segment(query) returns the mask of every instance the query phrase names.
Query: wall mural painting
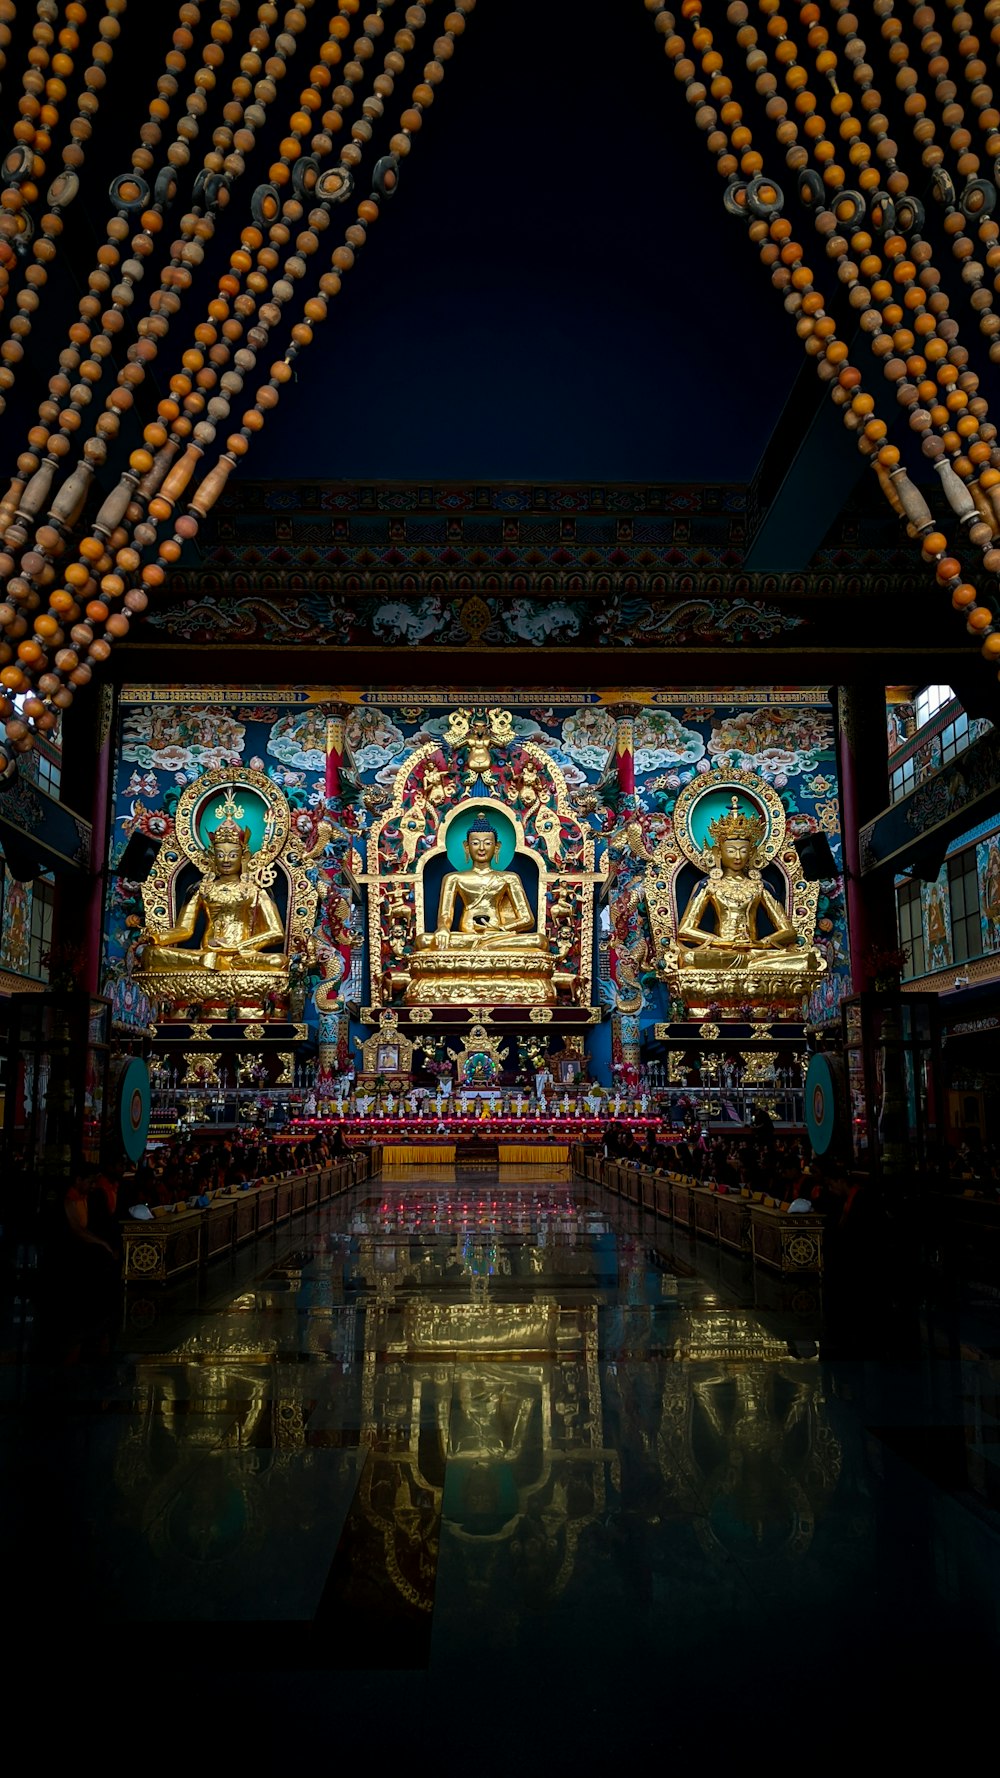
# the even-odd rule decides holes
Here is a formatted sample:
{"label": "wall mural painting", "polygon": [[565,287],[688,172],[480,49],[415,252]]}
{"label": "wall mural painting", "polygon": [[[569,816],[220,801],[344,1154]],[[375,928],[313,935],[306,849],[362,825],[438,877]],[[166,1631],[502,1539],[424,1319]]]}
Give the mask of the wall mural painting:
{"label": "wall mural painting", "polygon": [[936,881],[921,884],[921,903],[923,931],[927,970],[931,971],[952,966],[953,952],[950,896],[947,864],[944,864]]}
{"label": "wall mural painting", "polygon": [[30,883],[22,883],[13,878],[8,867],[0,861],[0,882],[2,886],[2,912],[0,916],[0,965],[16,974],[25,974],[29,971],[32,887]]}
{"label": "wall mural painting", "polygon": [[[733,1016],[788,1011],[789,995],[808,996],[811,1018],[832,1018],[848,985],[844,911],[840,884],[801,885],[793,845],[804,834],[823,831],[840,859],[832,715],[821,695],[658,691],[636,699],[630,717],[636,791],[622,796],[618,766],[619,726],[612,694],[470,693],[468,709],[443,693],[336,693],[346,701],[326,706],[321,693],[284,690],[184,695],[136,688],[123,693],[115,788],[113,861],[134,831],[159,840],[174,863],[161,934],[173,929],[206,854],[178,846],[178,818],[210,772],[221,800],[246,808],[254,785],[286,809],[291,865],[276,856],[269,891],[283,922],[278,1012],[304,1018],[314,1031],[349,1000],[403,1008],[466,999],[485,1004],[499,987],[517,1005],[610,1007],[644,1025],[689,1011],[695,977],[704,1003]],[[719,867],[707,834],[695,834],[684,856],[675,825],[679,797],[715,822],[724,821],[734,790],[741,796],[732,840],[746,843],[729,901],[762,874],[753,912],[755,957],[773,965],[753,980],[669,964],[664,909],[677,926],[704,872]],[[148,969],[150,913],[142,886],[111,877],[104,981],[121,1025],[164,1016],[156,978]],[[327,748],[334,728],[342,738],[343,779],[327,799]],[[765,816],[774,841],[771,863],[751,860]],[[444,896],[454,908],[454,928],[442,938],[436,925]],[[607,906],[595,914],[594,885],[603,876],[612,881]],[[199,917],[184,945],[204,944]],[[719,896],[705,903],[704,919],[715,920]],[[366,874],[370,883],[363,905],[356,885]],[[289,911],[293,877],[301,912]],[[177,975],[201,979],[200,963]],[[475,838],[471,810],[486,824]]]}
{"label": "wall mural painting", "polygon": [[976,846],[983,951],[989,953],[1000,951],[1000,834],[993,834]]}
{"label": "wall mural painting", "polygon": [[125,710],[122,739],[122,758],[144,767],[177,773],[239,763],[243,749],[246,728],[227,711],[186,703],[159,705],[143,710]]}

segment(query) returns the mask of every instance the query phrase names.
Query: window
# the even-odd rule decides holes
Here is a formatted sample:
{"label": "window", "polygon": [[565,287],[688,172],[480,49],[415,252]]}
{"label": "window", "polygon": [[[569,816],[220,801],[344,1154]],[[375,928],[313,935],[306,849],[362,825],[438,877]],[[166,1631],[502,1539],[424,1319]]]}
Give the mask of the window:
{"label": "window", "polygon": [[912,755],[890,774],[890,791],[891,799],[894,803],[906,795],[915,786],[917,779],[917,765],[915,756]]}
{"label": "window", "polygon": [[59,759],[51,759],[39,748],[34,748],[35,770],[35,781],[41,789],[58,799],[61,774]]}
{"label": "window", "polygon": [[982,954],[982,933],[975,847],[969,847],[948,860],[948,874],[952,921],[953,956],[955,963],[959,963]]}
{"label": "window", "polygon": [[51,878],[40,877],[33,882],[31,899],[28,973],[33,977],[48,981],[49,969],[47,962],[43,962],[51,948],[54,896],[54,884]]}
{"label": "window", "polygon": [[969,719],[965,711],[960,711],[957,716],[941,731],[942,765],[955,757],[969,745],[973,737],[971,732]]}
{"label": "window", "polygon": [[911,879],[897,890],[897,919],[900,947],[908,951],[908,957],[903,970],[904,979],[911,980],[926,973],[926,963],[921,904],[920,883]]}
{"label": "window", "polygon": [[937,684],[927,686],[918,691],[914,699],[915,720],[917,729],[921,728],[933,718],[937,713],[956,698],[951,686]]}

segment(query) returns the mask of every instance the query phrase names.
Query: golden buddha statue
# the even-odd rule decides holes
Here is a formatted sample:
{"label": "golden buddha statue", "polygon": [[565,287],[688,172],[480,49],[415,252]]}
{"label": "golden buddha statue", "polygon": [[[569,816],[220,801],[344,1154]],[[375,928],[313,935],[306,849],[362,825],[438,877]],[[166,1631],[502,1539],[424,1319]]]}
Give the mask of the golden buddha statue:
{"label": "golden buddha statue", "polygon": [[[211,834],[204,863],[198,862],[202,876],[188,897],[173,928],[163,932],[147,929],[143,936],[146,949],[141,967],[144,974],[186,973],[232,971],[280,971],[286,968],[283,921],[276,903],[254,874],[249,849],[249,830],[240,826],[237,819],[243,812],[230,793],[215,813],[223,818]],[[200,947],[191,944],[201,912],[207,922]]]}
{"label": "golden buddha statue", "polygon": [[[677,926],[677,960],[680,967],[727,971],[731,970],[796,971],[801,975],[814,957],[798,945],[798,933],[786,910],[765,883],[755,861],[767,828],[763,816],[750,816],[740,810],[738,797],[733,796],[729,812],[709,825],[708,833],[717,861],[695,889]],[[774,930],[761,936],[756,928],[759,910],[764,911]],[[716,930],[706,929],[701,923],[709,911],[714,915]]]}
{"label": "golden buddha statue", "polygon": [[[448,872],[443,879],[436,930],[418,935],[406,995],[407,1003],[428,1004],[437,1001],[505,1001],[516,1004],[542,1004],[553,998],[552,981],[554,962],[545,933],[539,929],[520,878],[514,871],[498,869],[499,831],[483,812],[469,826],[464,845],[470,863],[467,870]],[[458,927],[454,927],[456,907],[460,909]]]}

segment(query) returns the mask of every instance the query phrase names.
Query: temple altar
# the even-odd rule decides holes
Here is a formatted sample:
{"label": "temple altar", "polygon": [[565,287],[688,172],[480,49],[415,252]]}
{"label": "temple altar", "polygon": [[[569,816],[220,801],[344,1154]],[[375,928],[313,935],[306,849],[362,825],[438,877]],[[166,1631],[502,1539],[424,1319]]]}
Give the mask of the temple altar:
{"label": "temple altar", "polygon": [[396,772],[389,809],[373,827],[368,842],[369,927],[372,940],[371,993],[373,1007],[584,1007],[591,994],[595,838],[571,806],[562,770],[533,743],[517,741],[510,712],[493,708],[487,712],[453,711],[440,746],[430,742],[414,750]]}
{"label": "temple altar", "polygon": [[[800,832],[817,828],[815,797],[833,781],[819,774],[784,793],[763,749],[782,742],[786,764],[799,746],[804,770],[816,771],[823,725],[795,708],[743,713],[696,730],[706,713],[608,704],[605,695],[567,716],[529,705],[529,693],[403,710],[361,694],[353,715],[266,705],[264,691],[232,711],[209,698],[181,723],[187,750],[170,748],[181,715],[127,704],[123,756],[131,762],[115,815],[124,832],[163,835],[148,880],[121,888],[127,925],[116,1004],[148,1005],[153,1031],[152,1069],[194,1089],[230,1090],[241,1082],[271,1093],[307,1071],[320,1092],[400,1099],[461,1087],[531,1094],[538,1076],[549,1076],[545,1099],[590,1100],[595,1086],[637,1103],[641,1073],[667,1044],[749,1042],[769,1032],[781,1046],[801,1045],[806,999],[829,993],[831,891],[805,878],[796,849]],[[679,773],[654,772],[672,753],[687,756]],[[177,760],[177,789],[163,791],[163,771]],[[642,777],[628,752],[641,739]]]}

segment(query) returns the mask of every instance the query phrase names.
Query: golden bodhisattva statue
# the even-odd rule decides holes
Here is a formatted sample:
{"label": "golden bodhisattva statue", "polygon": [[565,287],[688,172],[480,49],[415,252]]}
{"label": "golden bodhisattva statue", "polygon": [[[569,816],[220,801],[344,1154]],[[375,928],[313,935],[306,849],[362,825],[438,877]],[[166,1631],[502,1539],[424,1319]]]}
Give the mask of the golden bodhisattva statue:
{"label": "golden bodhisattva statue", "polygon": [[[471,823],[464,844],[470,862],[466,870],[448,872],[443,880],[436,929],[418,936],[406,996],[408,1003],[506,1000],[515,1004],[546,1003],[552,996],[553,957],[545,934],[539,929],[520,878],[514,871],[498,869],[497,856],[500,842],[498,830],[484,813]],[[460,917],[455,929],[456,908]]]}
{"label": "golden bodhisattva statue", "polygon": [[[755,861],[767,827],[763,818],[742,813],[734,795],[730,812],[710,824],[708,834],[718,861],[692,893],[677,928],[677,956],[680,967],[716,970],[744,969],[767,972],[793,970],[801,974],[809,959],[798,943],[798,933],[785,908],[766,885]],[[758,934],[758,914],[763,909],[774,930],[762,935]],[[710,913],[714,918],[715,930],[702,925]]]}
{"label": "golden bodhisattva statue", "polygon": [[[224,818],[211,834],[205,862],[200,864],[201,878],[188,897],[173,928],[163,932],[146,929],[143,974],[237,971],[282,971],[288,966],[283,952],[284,929],[280,911],[268,891],[255,879],[249,847],[249,830],[239,825],[237,818],[242,814],[231,793],[216,813]],[[200,946],[191,944],[201,912],[207,922]]]}

